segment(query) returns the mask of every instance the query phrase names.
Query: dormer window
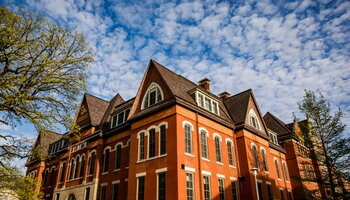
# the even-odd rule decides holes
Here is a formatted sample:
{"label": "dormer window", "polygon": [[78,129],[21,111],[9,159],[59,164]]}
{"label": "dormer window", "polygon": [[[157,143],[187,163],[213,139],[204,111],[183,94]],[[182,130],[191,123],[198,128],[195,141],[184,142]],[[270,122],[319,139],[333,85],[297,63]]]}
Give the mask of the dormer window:
{"label": "dormer window", "polygon": [[163,100],[164,98],[162,91],[159,85],[155,83],[152,83],[147,90],[144,96],[142,103],[141,109],[143,109],[153,105]]}
{"label": "dormer window", "polygon": [[112,117],[111,128],[113,128],[122,124],[127,120],[130,110],[129,108],[127,109],[126,109],[118,113]]}
{"label": "dormer window", "polygon": [[196,91],[196,99],[197,105],[213,113],[218,115],[219,113],[218,102],[212,98],[198,91]]}
{"label": "dormer window", "polygon": [[269,133],[270,139],[271,142],[277,145],[279,145],[278,140],[278,138],[276,134],[270,131],[267,133]]}
{"label": "dormer window", "polygon": [[261,130],[260,127],[258,119],[253,109],[251,109],[249,113],[249,124],[253,127],[259,130]]}

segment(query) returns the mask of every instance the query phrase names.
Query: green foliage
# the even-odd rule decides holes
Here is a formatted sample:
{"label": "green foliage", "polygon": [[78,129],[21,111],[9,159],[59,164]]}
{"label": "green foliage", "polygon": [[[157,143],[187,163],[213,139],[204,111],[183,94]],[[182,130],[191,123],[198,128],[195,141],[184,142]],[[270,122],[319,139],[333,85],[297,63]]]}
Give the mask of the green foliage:
{"label": "green foliage", "polygon": [[311,91],[305,91],[305,95],[302,101],[298,103],[300,111],[305,114],[309,121],[313,125],[306,125],[311,130],[306,133],[305,138],[309,144],[311,144],[315,154],[315,158],[320,166],[321,176],[322,176],[320,182],[330,188],[332,197],[337,198],[340,196],[344,196],[346,192],[342,191],[346,177],[349,181],[350,151],[350,139],[349,135],[344,133],[345,127],[341,120],[343,114],[340,109],[336,110],[334,114],[331,113],[331,108],[330,104],[321,93],[318,97]]}
{"label": "green foliage", "polygon": [[76,107],[77,99],[86,88],[87,68],[93,61],[94,54],[82,35],[61,27],[45,19],[40,14],[33,14],[20,9],[16,14],[5,7],[0,7],[0,91],[0,122],[9,125],[18,124],[23,120],[27,120],[40,130],[52,128],[57,124],[61,124],[68,128],[71,123],[71,117]]}
{"label": "green foliage", "polygon": [[38,195],[40,195],[35,192],[35,187],[36,179],[27,176],[23,176],[22,174],[17,168],[8,166],[4,167],[0,166],[0,186],[1,190],[0,192],[9,192],[14,195],[14,196],[20,200],[39,200]]}

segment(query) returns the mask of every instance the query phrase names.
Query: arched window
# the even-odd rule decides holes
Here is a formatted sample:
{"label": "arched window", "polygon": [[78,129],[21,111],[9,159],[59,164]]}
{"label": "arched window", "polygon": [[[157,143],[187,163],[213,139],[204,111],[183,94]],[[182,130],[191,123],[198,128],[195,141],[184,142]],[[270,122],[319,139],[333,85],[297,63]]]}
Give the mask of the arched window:
{"label": "arched window", "polygon": [[260,130],[260,127],[258,119],[253,109],[251,109],[249,113],[249,124],[253,127],[259,130]]}
{"label": "arched window", "polygon": [[155,140],[156,135],[155,137],[155,132],[156,132],[154,128],[153,128],[149,130],[148,139],[148,158],[152,158],[155,157],[155,141],[156,139]]}
{"label": "arched window", "polygon": [[207,136],[208,138],[208,134],[205,130],[201,130],[201,142],[202,154],[202,158],[208,159],[209,155],[208,157],[208,141]]}
{"label": "arched window", "polygon": [[145,158],[144,155],[144,150],[145,146],[144,148],[145,142],[145,134],[146,133],[143,132],[139,133],[138,137],[139,141],[139,160],[143,160]]}
{"label": "arched window", "polygon": [[282,167],[283,171],[286,181],[289,181],[289,179],[287,171],[286,163],[283,161],[282,162]]}
{"label": "arched window", "polygon": [[155,104],[163,100],[163,93],[159,85],[158,84],[153,82],[149,87],[146,92],[143,98],[141,109],[143,109]]}
{"label": "arched window", "polygon": [[75,166],[75,159],[73,158],[72,157],[71,161],[69,173],[69,180],[73,179],[73,177]]}
{"label": "arched window", "polygon": [[44,173],[43,174],[43,178],[44,182],[43,180],[43,185],[45,188],[47,181],[47,180],[49,169],[46,169]]}
{"label": "arched window", "polygon": [[55,176],[55,169],[56,171],[55,167],[52,167],[51,170],[51,171],[50,183],[51,187],[54,182]]}
{"label": "arched window", "polygon": [[108,146],[107,148],[105,148],[103,155],[103,161],[102,172],[105,173],[103,172],[108,172],[109,157],[110,149]]}
{"label": "arched window", "polygon": [[80,161],[80,156],[77,156],[75,160],[76,160],[76,164],[74,174],[74,180],[76,177],[77,179],[79,175]]}
{"label": "arched window", "polygon": [[274,160],[277,174],[278,175],[278,179],[281,179],[280,168],[279,170],[278,161],[276,157]]}
{"label": "arched window", "polygon": [[116,146],[115,157],[115,168],[116,170],[120,169],[121,165],[121,154],[122,146],[123,145],[119,144]]}
{"label": "arched window", "polygon": [[94,151],[93,150],[90,154],[89,163],[89,175],[93,174],[94,173],[95,163],[96,152]]}
{"label": "arched window", "polygon": [[76,197],[72,194],[70,194],[67,200],[76,200]]}
{"label": "arched window", "polygon": [[268,171],[268,167],[266,155],[266,150],[265,149],[261,147],[261,153],[263,161],[264,172],[265,170],[267,172]]}
{"label": "arched window", "polygon": [[222,159],[221,148],[221,138],[218,134],[214,134],[215,145],[216,155],[216,161],[222,163]]}
{"label": "arched window", "polygon": [[80,167],[80,172],[79,177],[83,177],[85,172],[85,163],[86,165],[85,160],[85,155],[83,155],[81,156]]}
{"label": "arched window", "polygon": [[185,130],[185,152],[191,154],[193,154],[192,141],[192,128],[189,124],[185,124],[184,128]]}
{"label": "arched window", "polygon": [[64,180],[64,178],[66,171],[66,166],[67,168],[66,163],[66,162],[65,160],[62,164],[61,172],[60,181],[61,182],[65,181]]}
{"label": "arched window", "polygon": [[251,147],[252,147],[253,158],[254,160],[254,167],[259,169],[259,165],[258,152],[257,147],[253,142]]}
{"label": "arched window", "polygon": [[232,141],[228,140],[227,141],[228,157],[229,161],[229,165],[234,166],[234,160],[233,149],[233,145]]}

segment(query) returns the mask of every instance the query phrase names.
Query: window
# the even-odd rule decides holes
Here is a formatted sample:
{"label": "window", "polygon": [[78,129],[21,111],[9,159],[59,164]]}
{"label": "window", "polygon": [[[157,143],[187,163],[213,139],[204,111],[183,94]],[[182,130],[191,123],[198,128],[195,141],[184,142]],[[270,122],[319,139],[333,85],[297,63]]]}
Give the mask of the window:
{"label": "window", "polygon": [[73,157],[71,160],[71,164],[69,174],[69,178],[70,180],[73,179],[74,168],[75,166],[75,161]]}
{"label": "window", "polygon": [[74,194],[70,194],[67,200],[76,200],[76,198]]}
{"label": "window", "polygon": [[100,197],[102,197],[99,199],[103,200],[106,200],[106,188],[107,186],[106,185],[102,185],[101,188],[101,193]]}
{"label": "window", "polygon": [[193,174],[191,173],[186,173],[186,180],[187,196],[187,200],[194,200],[194,189]]}
{"label": "window", "polygon": [[230,141],[228,141],[227,144],[228,153],[229,165],[234,166],[234,160],[233,153],[232,142]]}
{"label": "window", "polygon": [[190,154],[194,153],[192,151],[192,133],[191,126],[187,124],[185,126],[185,152]]}
{"label": "window", "polygon": [[258,187],[259,200],[263,200],[264,198],[263,191],[263,187],[261,182],[259,182],[257,183]]}
{"label": "window", "polygon": [[258,169],[259,169],[259,164],[258,155],[257,146],[254,144],[252,144],[252,148],[254,163],[254,167]]}
{"label": "window", "polygon": [[261,156],[262,154],[263,163],[264,171],[266,171],[267,173],[268,169],[267,161],[266,154],[266,150],[263,148],[261,148]]}
{"label": "window", "polygon": [[289,200],[293,200],[293,195],[291,191],[289,191],[287,192]]}
{"label": "window", "polygon": [[217,162],[221,162],[220,163],[222,162],[221,152],[221,148],[220,139],[222,139],[218,136],[215,136],[215,144],[216,154],[216,158]]}
{"label": "window", "polygon": [[267,185],[268,199],[271,200],[273,200],[274,199],[272,191],[272,187],[271,184],[267,184]]}
{"label": "window", "polygon": [[159,85],[155,83],[152,83],[146,92],[144,96],[143,101],[141,108],[142,109],[146,108],[159,102],[163,100],[163,94],[161,89]]}
{"label": "window", "polygon": [[284,197],[284,190],[281,188],[280,190],[281,200],[282,200],[286,199]]}
{"label": "window", "polygon": [[139,160],[143,160],[144,158],[144,136],[145,136],[143,132],[141,134],[140,132],[139,139]]}
{"label": "window", "polygon": [[196,97],[197,105],[213,113],[218,115],[219,113],[219,109],[218,102],[212,98],[198,91],[196,91]]}
{"label": "window", "polygon": [[60,193],[57,193],[56,196],[56,200],[59,200],[60,196]]}
{"label": "window", "polygon": [[220,178],[218,179],[219,191],[219,199],[221,200],[225,200],[225,193],[224,180]]}
{"label": "window", "polygon": [[103,173],[108,171],[109,158],[109,154],[110,152],[109,148],[107,148],[104,150],[103,159],[103,164],[102,171]]}
{"label": "window", "polygon": [[76,160],[76,164],[74,172],[74,179],[76,179],[77,178],[79,174],[77,173],[79,173],[80,163],[80,158],[78,155],[75,160]]}
{"label": "window", "polygon": [[80,172],[80,176],[78,177],[83,177],[85,172],[85,156],[83,156],[81,157]]}
{"label": "window", "polygon": [[279,167],[278,165],[278,161],[275,157],[274,163],[275,161],[276,172],[277,170],[278,179],[282,179],[281,178]]}
{"label": "window", "polygon": [[283,171],[286,181],[289,181],[289,179],[287,171],[286,163],[283,161],[282,162],[282,167]]}
{"label": "window", "polygon": [[111,199],[115,200],[118,200],[119,186],[119,184],[113,184],[113,198]]}
{"label": "window", "polygon": [[155,129],[150,129],[149,132],[149,143],[148,141],[149,146],[148,150],[149,156],[147,157],[151,158],[155,157]]}
{"label": "window", "polygon": [[166,127],[165,125],[161,125],[160,128],[160,155],[162,155],[166,154]]}
{"label": "window", "polygon": [[90,200],[90,187],[87,187],[85,190],[85,200]]}
{"label": "window", "polygon": [[275,144],[278,145],[279,145],[277,135],[274,133],[270,131],[268,133],[270,137],[270,141]]}
{"label": "window", "polygon": [[138,177],[138,188],[137,195],[138,193],[137,197],[139,197],[136,199],[140,200],[144,200],[144,186],[145,178],[143,175],[142,177]]}
{"label": "window", "polygon": [[55,176],[55,169],[54,166],[51,170],[50,184],[50,186],[53,184]]}
{"label": "window", "polygon": [[122,124],[126,121],[127,121],[128,116],[130,111],[130,108],[126,109],[118,113],[112,117],[111,128],[113,128]]}
{"label": "window", "polygon": [[211,196],[210,185],[210,177],[208,176],[203,176],[204,188],[204,200],[211,200]]}
{"label": "window", "polygon": [[202,158],[208,159],[208,143],[207,138],[208,136],[206,131],[202,130],[201,133],[201,140],[202,154]]}
{"label": "window", "polygon": [[237,181],[231,181],[232,193],[232,199],[234,200],[238,200],[238,194]]}
{"label": "window", "polygon": [[115,158],[115,169],[120,169],[121,165],[121,147],[122,147],[121,145],[117,145],[116,147]]}
{"label": "window", "polygon": [[251,109],[249,113],[249,124],[253,127],[260,130],[260,127],[258,119],[253,109]]}
{"label": "window", "polygon": [[64,181],[64,177],[66,172],[66,166],[67,168],[65,160],[62,164],[61,174],[60,178],[60,182],[63,182]]}
{"label": "window", "polygon": [[96,152],[91,152],[90,156],[90,160],[88,161],[90,161],[89,166],[89,175],[93,174],[94,172],[95,164],[95,160]]}
{"label": "window", "polygon": [[165,172],[163,173],[159,173],[158,176],[158,200],[165,200],[166,198],[166,174]]}

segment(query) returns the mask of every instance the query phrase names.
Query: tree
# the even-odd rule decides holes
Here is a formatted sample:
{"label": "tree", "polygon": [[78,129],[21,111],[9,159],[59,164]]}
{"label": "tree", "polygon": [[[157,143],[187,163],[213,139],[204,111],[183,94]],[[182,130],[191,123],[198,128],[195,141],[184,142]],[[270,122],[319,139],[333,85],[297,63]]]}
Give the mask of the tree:
{"label": "tree", "polygon": [[12,126],[19,123],[24,120],[29,121],[39,130],[51,128],[56,124],[61,124],[67,127],[71,124],[71,116],[76,106],[77,97],[86,89],[87,68],[89,64],[93,62],[93,54],[92,49],[87,43],[83,35],[73,32],[69,29],[60,27],[53,23],[45,19],[40,14],[33,14],[23,10],[19,10],[17,14],[4,7],[0,7],[0,77],[0,123]]}
{"label": "tree", "polygon": [[[91,48],[86,41],[83,35],[61,27],[52,22],[45,19],[39,14],[34,14],[21,9],[17,12],[13,12],[5,7],[0,7],[0,125],[3,124],[14,127],[28,121],[40,132],[63,126],[67,128],[71,125],[72,116],[76,107],[77,99],[86,89],[86,79],[88,75],[88,67],[94,60],[94,54]],[[9,135],[4,135],[0,133],[0,165],[1,175],[0,184],[4,184],[8,186],[19,184],[19,182],[13,182],[17,179],[26,182],[27,178],[20,179],[18,169],[17,171],[10,165],[14,158],[24,158],[29,154],[28,147],[32,146],[27,142],[27,138],[19,138]],[[21,190],[25,195],[27,190]],[[15,173],[18,178],[13,178]],[[24,184],[24,188],[29,185]],[[16,191],[17,194],[21,192]],[[10,181],[11,183],[5,184]]]}
{"label": "tree", "polygon": [[311,124],[310,129],[306,138],[313,148],[314,154],[320,169],[322,180],[318,180],[330,188],[331,196],[335,198],[346,195],[343,189],[345,179],[344,176],[349,180],[349,169],[350,163],[349,159],[350,153],[350,139],[348,135],[344,133],[345,127],[341,120],[343,114],[339,108],[333,115],[331,112],[331,107],[329,102],[325,99],[323,95],[317,96],[311,91],[306,90],[305,95],[302,101],[298,103],[300,111],[308,118]]}

